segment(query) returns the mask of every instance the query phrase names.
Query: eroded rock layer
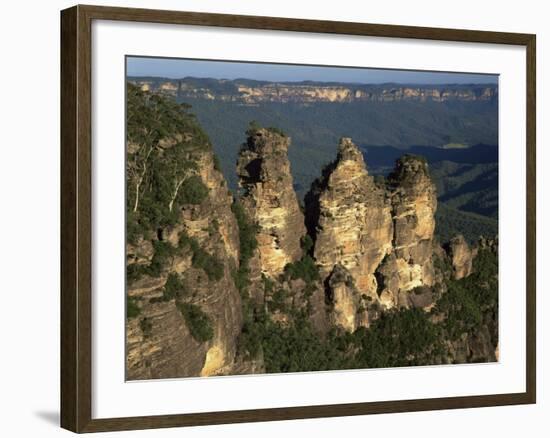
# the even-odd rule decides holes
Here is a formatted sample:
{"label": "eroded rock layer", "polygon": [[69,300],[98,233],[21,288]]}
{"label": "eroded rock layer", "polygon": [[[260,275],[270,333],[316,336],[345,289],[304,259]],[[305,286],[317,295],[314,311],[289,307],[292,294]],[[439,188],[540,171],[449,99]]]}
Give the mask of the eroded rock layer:
{"label": "eroded rock layer", "polygon": [[304,216],[300,209],[297,197],[293,187],[293,182],[287,152],[291,139],[270,129],[257,129],[250,132],[246,143],[240,153],[237,165],[237,169],[243,194],[241,200],[243,205],[249,216],[257,226],[257,237],[261,269],[264,274],[273,277],[281,273],[286,265],[299,259],[302,254],[300,240],[305,234]]}
{"label": "eroded rock layer", "polygon": [[327,277],[339,263],[348,270],[360,292],[376,298],[377,284],[374,272],[387,253],[391,251],[393,228],[391,214],[391,206],[383,190],[376,186],[372,176],[368,175],[362,154],[349,138],[344,138],[340,141],[337,159],[325,169],[324,174],[314,185],[313,189],[306,199],[306,209],[309,215],[308,220],[310,230],[315,236],[314,258],[319,266],[323,278]]}
{"label": "eroded rock layer", "polygon": [[385,301],[388,306],[398,305],[407,307],[408,298],[402,294],[418,287],[433,285],[435,276],[432,259],[433,249],[433,239],[435,227],[435,213],[437,206],[436,188],[429,174],[427,162],[423,158],[406,155],[397,161],[394,171],[389,175],[387,183],[392,206],[393,230],[392,252],[385,259],[378,270],[379,290],[380,294],[385,296]]}
{"label": "eroded rock layer", "polygon": [[462,235],[457,235],[448,243],[447,247],[453,270],[453,275],[456,280],[469,276],[472,271],[472,264],[474,256],[474,253]]}
{"label": "eroded rock layer", "polygon": [[231,275],[231,269],[237,267],[239,245],[238,228],[231,209],[232,197],[228,191],[222,174],[214,168],[213,154],[208,150],[195,155],[196,173],[209,192],[201,203],[183,205],[174,225],[157,231],[156,239],[152,242],[141,239],[136,245],[128,245],[128,266],[138,263],[149,265],[154,262],[155,252],[152,247],[157,247],[156,264],[161,250],[167,254],[157,276],[143,275],[136,280],[129,279],[127,293],[140,309],[139,316],[127,320],[127,379],[139,379],[213,375],[233,364],[237,347],[236,343],[242,324],[241,299]]}

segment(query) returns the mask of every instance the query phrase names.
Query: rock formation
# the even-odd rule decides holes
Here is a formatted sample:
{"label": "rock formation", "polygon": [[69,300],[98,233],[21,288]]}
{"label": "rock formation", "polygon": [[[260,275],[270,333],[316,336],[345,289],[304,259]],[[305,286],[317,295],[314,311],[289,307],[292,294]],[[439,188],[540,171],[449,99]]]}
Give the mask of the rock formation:
{"label": "rock formation", "polygon": [[393,230],[392,253],[385,258],[377,273],[379,291],[387,307],[394,305],[407,306],[408,298],[402,294],[420,286],[431,286],[434,282],[434,271],[432,259],[433,247],[433,238],[435,227],[435,213],[437,205],[436,188],[429,175],[427,162],[423,158],[407,155],[397,160],[395,170],[389,175],[387,184],[391,199],[393,223]]}
{"label": "rock formation", "polygon": [[367,172],[362,154],[349,138],[343,138],[340,142],[336,160],[326,168],[322,177],[314,183],[314,187],[306,198],[306,210],[308,214],[308,227],[315,238],[314,256],[323,278],[327,278],[337,265],[341,265],[348,270],[357,288],[361,293],[377,299],[377,283],[374,272],[387,253],[391,251],[391,244],[393,233],[390,205],[383,190],[377,187],[373,179]]}
{"label": "rock formation", "polygon": [[355,286],[353,278],[347,269],[338,263],[332,271],[327,280],[329,295],[327,298],[331,309],[330,315],[332,324],[350,332],[355,331],[358,327],[363,326],[368,327],[369,321],[366,306],[360,293]]}
{"label": "rock formation", "polygon": [[487,238],[483,236],[479,236],[481,237],[478,240],[477,245],[474,249],[474,251],[482,250],[487,249],[491,251],[496,254],[498,254],[498,235],[494,238]]}
{"label": "rock formation", "polygon": [[304,220],[293,185],[287,153],[290,142],[289,138],[274,130],[259,128],[250,131],[247,141],[240,153],[237,165],[237,169],[243,194],[241,200],[248,215],[258,227],[257,237],[261,269],[263,274],[273,277],[281,273],[286,265],[300,259],[302,253],[300,241],[305,232]]}
{"label": "rock formation", "polygon": [[453,277],[457,280],[469,276],[472,271],[472,264],[474,256],[475,255],[462,235],[457,235],[447,244],[447,249],[451,262],[453,270]]}
{"label": "rock formation", "polygon": [[[325,169],[306,197],[306,216],[309,233],[314,236],[315,244],[313,254],[323,279],[327,279],[327,295],[334,295],[334,281],[329,281],[335,268],[340,274],[343,267],[351,278],[360,296],[364,295],[370,299],[364,306],[368,311],[364,324],[368,325],[369,310],[373,305],[382,304],[385,308],[414,306],[428,308],[431,295],[428,291],[420,293],[420,287],[432,286],[435,280],[432,259],[435,222],[436,198],[435,186],[430,178],[426,162],[421,158],[406,156],[397,161],[395,169],[389,177],[386,185],[378,183],[368,174],[361,151],[346,137],[340,141],[337,159]],[[338,324],[349,330],[355,326],[355,314],[350,301],[344,307],[339,309]],[[417,290],[415,297],[411,298],[407,292]],[[338,285],[340,294],[344,289]]]}

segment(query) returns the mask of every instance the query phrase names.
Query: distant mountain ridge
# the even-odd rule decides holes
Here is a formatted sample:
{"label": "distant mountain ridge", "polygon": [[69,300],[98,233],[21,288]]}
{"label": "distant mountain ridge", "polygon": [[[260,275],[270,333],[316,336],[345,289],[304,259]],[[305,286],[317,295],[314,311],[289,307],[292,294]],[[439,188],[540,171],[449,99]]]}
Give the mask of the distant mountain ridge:
{"label": "distant mountain ridge", "polygon": [[186,77],[179,79],[156,77],[129,77],[128,81],[138,86],[144,91],[152,91],[182,99],[201,99],[240,103],[246,105],[255,105],[267,102],[285,103],[289,102],[300,103],[333,102],[337,103],[358,102],[430,101],[437,102],[460,101],[468,102],[475,101],[492,102],[498,100],[498,84],[440,84],[429,85],[388,83],[380,84],[363,84],[357,83],[304,81],[298,82],[276,82],[241,79],[228,80],[222,79]]}

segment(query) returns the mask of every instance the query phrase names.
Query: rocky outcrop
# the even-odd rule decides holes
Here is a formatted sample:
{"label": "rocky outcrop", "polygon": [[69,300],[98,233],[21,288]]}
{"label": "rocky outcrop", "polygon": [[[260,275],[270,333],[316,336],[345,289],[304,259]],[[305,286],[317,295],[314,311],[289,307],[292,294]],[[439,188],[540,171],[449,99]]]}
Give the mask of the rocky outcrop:
{"label": "rocky outcrop", "polygon": [[498,235],[494,238],[487,238],[483,236],[480,236],[478,240],[477,244],[474,249],[473,249],[475,253],[480,250],[489,250],[495,254],[498,254]]}
{"label": "rocky outcrop", "polygon": [[231,210],[233,199],[222,173],[215,168],[212,153],[204,153],[198,161],[199,173],[209,192],[208,198],[199,205],[185,207],[182,212],[182,231],[198,242],[201,248],[221,261],[223,265],[223,274],[220,280],[205,278],[204,272],[199,272],[195,280],[196,302],[211,319],[213,323],[214,335],[209,344],[201,375],[214,375],[222,368],[233,362],[237,348],[237,341],[242,325],[241,300],[232,277],[232,267],[238,266],[239,254],[239,236],[236,220]]}
{"label": "rocky outcrop", "polygon": [[407,307],[408,299],[404,293],[421,286],[430,286],[434,284],[435,276],[432,258],[433,250],[433,239],[435,227],[435,213],[437,205],[436,188],[429,175],[427,162],[423,158],[407,155],[397,160],[395,170],[389,175],[387,183],[392,205],[393,229],[392,252],[384,260],[377,272],[379,291],[387,306],[398,305]]}
{"label": "rocky outcrop", "polygon": [[246,143],[240,152],[237,167],[242,192],[241,201],[249,217],[257,226],[257,239],[261,270],[265,275],[273,277],[281,273],[286,265],[300,259],[302,253],[300,241],[305,232],[304,220],[293,185],[287,153],[290,142],[290,138],[274,130],[259,128],[251,131]]}
{"label": "rocky outcrop", "polygon": [[150,305],[143,299],[141,313],[139,317],[129,319],[126,326],[127,352],[126,360],[128,380],[135,380],[165,378],[172,378],[184,376],[199,376],[204,365],[209,345],[197,341],[192,337],[182,316],[173,302],[160,302],[154,305]]}
{"label": "rocky outcrop", "polygon": [[[233,364],[237,349],[237,341],[242,325],[241,299],[230,272],[239,264],[239,236],[235,217],[231,211],[232,197],[220,172],[214,168],[213,154],[209,151],[195,153],[193,159],[197,164],[195,172],[209,192],[201,203],[183,205],[174,225],[157,230],[154,242],[142,240],[128,248],[128,266],[139,263],[145,265],[152,262],[155,255],[152,247],[164,249],[165,256],[158,275],[152,276],[146,274],[137,279],[129,279],[127,293],[139,309],[139,315],[127,320],[127,376],[128,380],[190,376],[202,376],[215,375]],[[193,332],[194,324],[206,324],[195,315],[187,316],[184,309],[199,309],[207,320],[212,332],[208,339],[197,339],[197,334]],[[209,265],[215,264],[217,271],[208,272]],[[166,284],[171,276],[173,281],[171,285]]]}
{"label": "rocky outcrop", "polygon": [[339,264],[334,267],[334,268],[327,280],[328,300],[330,307],[330,318],[333,325],[341,328],[349,332],[355,331],[358,327],[363,326],[368,327],[369,322],[366,305],[364,304],[360,293],[355,286],[353,277],[346,268]]}
{"label": "rocky outcrop", "polygon": [[406,156],[398,160],[386,183],[377,182],[368,174],[362,154],[349,138],[343,138],[340,142],[336,160],[324,169],[323,174],[313,185],[306,198],[306,220],[309,232],[314,238],[315,243],[313,255],[326,284],[328,296],[340,296],[340,308],[335,307],[337,324],[349,331],[354,330],[357,304],[351,297],[350,290],[343,287],[330,280],[335,273],[341,279],[341,269],[346,270],[359,294],[368,298],[368,302],[360,306],[366,308],[367,320],[362,323],[368,325],[369,308],[381,305],[387,309],[395,307],[420,307],[428,310],[434,302],[430,288],[436,280],[432,259],[435,222],[436,198],[435,187],[429,175],[426,162],[419,157]]}
{"label": "rocky outcrop", "polygon": [[446,248],[452,265],[454,279],[458,280],[470,275],[472,271],[472,266],[474,255],[474,251],[471,250],[468,244],[462,235],[457,235],[449,242]]}
{"label": "rocky outcrop", "polygon": [[306,210],[308,214],[308,227],[315,240],[314,257],[319,266],[322,278],[328,277],[337,265],[342,265],[350,274],[358,290],[376,300],[377,296],[377,281],[374,275],[376,269],[387,253],[391,251],[393,228],[391,213],[391,206],[383,190],[376,186],[372,176],[368,175],[362,154],[349,138],[344,138],[340,141],[337,159],[326,168],[322,177],[316,182],[306,198]]}

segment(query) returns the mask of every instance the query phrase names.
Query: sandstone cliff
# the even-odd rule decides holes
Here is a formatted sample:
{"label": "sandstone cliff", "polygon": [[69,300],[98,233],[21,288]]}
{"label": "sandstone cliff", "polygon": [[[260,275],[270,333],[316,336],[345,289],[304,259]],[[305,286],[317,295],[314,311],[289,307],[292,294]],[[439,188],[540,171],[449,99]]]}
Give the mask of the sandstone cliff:
{"label": "sandstone cliff", "polygon": [[393,172],[389,175],[387,183],[392,205],[393,229],[392,252],[384,260],[377,272],[379,292],[385,305],[390,308],[396,305],[408,307],[408,301],[406,292],[421,286],[430,286],[434,284],[434,271],[432,259],[435,222],[435,213],[437,205],[436,188],[429,175],[428,166],[424,159],[413,156],[404,156],[396,162],[396,166]]}
{"label": "sandstone cliff", "polygon": [[[138,309],[139,315],[127,320],[127,379],[167,378],[184,376],[213,375],[233,364],[237,348],[237,339],[242,327],[241,300],[231,275],[231,268],[238,265],[239,236],[235,217],[231,211],[232,197],[220,172],[214,168],[213,153],[208,151],[193,151],[188,158],[196,164],[192,177],[200,179],[207,191],[201,202],[183,203],[177,213],[173,224],[156,230],[152,240],[141,239],[127,247],[129,273],[138,264],[145,268],[137,278],[128,277],[127,296]],[[155,275],[150,271],[155,267]]]}
{"label": "sandstone cliff", "polygon": [[289,138],[274,130],[260,128],[249,131],[249,136],[239,155],[237,170],[242,191],[241,201],[248,215],[257,226],[257,234],[258,248],[261,270],[265,275],[273,277],[281,273],[287,264],[300,259],[302,252],[299,242],[305,233],[304,216],[300,209],[297,197],[293,187],[293,182],[287,153],[290,142]]}
{"label": "sandstone cliff", "polygon": [[237,80],[230,81],[226,80],[188,78],[178,79],[153,78],[133,78],[132,82],[139,86],[145,91],[155,91],[162,94],[181,98],[202,99],[235,102],[250,105],[266,102],[291,102],[300,103],[329,102],[344,103],[361,101],[380,102],[411,101],[431,101],[435,102],[458,101],[492,101],[498,97],[498,88],[491,85],[480,85],[472,87],[467,85],[443,86],[410,86],[393,84],[375,85],[361,85],[325,83],[278,83],[257,81],[253,83]]}
{"label": "sandstone cliff", "polygon": [[334,267],[327,280],[327,300],[330,307],[330,321],[333,325],[341,328],[349,332],[353,332],[360,327],[368,327],[369,323],[369,317],[367,307],[367,301],[363,299],[362,295],[356,287],[353,277],[346,268],[339,264]]}
{"label": "sandstone cliff", "polygon": [[[322,176],[313,184],[312,189],[306,197],[306,207],[308,230],[315,240],[314,257],[323,278],[328,278],[333,270],[344,268],[348,272],[361,296],[367,298],[368,302],[345,305],[348,310],[339,310],[340,314],[347,313],[342,318],[354,321],[357,308],[370,308],[379,304],[388,309],[395,307],[418,307],[429,308],[433,303],[431,291],[420,292],[420,287],[430,287],[436,282],[432,259],[436,203],[436,193],[425,160],[411,156],[405,156],[398,161],[386,184],[376,182],[368,174],[362,154],[350,139],[344,138],[340,141],[337,159],[325,169]],[[328,281],[327,294],[334,295],[332,284]],[[356,325],[350,322],[346,326],[349,330]],[[414,289],[417,293],[411,298],[409,292]],[[362,324],[369,325],[367,316]]]}
{"label": "sandstone cliff", "polygon": [[306,198],[306,210],[308,214],[308,225],[315,239],[314,258],[319,266],[322,277],[326,278],[339,265],[345,268],[352,277],[359,292],[377,300],[377,283],[374,272],[387,253],[391,251],[391,244],[393,233],[393,226],[391,216],[391,206],[383,190],[377,187],[373,179],[367,172],[362,154],[349,138],[343,138],[340,142],[336,160],[326,168],[322,177],[314,183],[313,189]]}

